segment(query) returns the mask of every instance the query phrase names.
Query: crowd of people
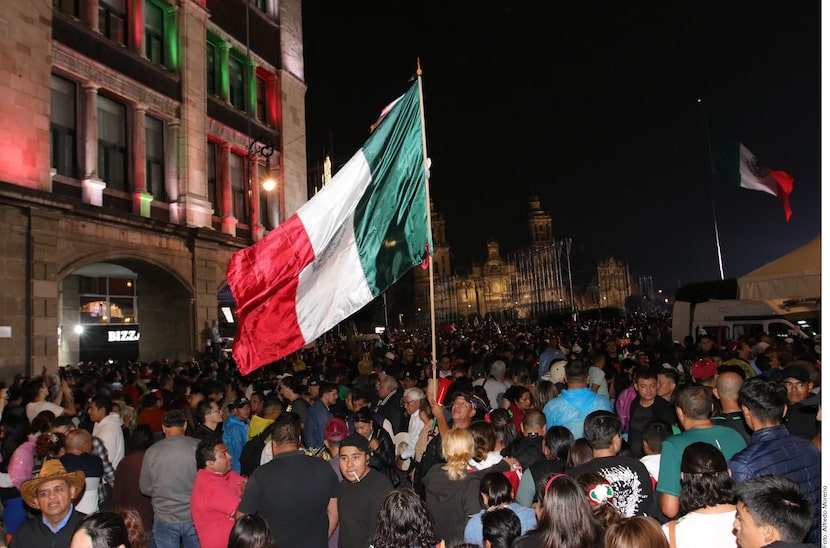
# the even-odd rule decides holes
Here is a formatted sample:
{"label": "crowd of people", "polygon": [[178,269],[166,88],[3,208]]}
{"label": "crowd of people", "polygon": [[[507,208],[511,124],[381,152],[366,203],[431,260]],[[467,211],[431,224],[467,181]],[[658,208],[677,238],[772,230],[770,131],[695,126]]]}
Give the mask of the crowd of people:
{"label": "crowd of people", "polygon": [[749,548],[817,545],[821,540],[820,346],[814,340],[766,336],[737,341],[673,340],[663,317],[637,316],[611,322],[572,323],[553,328],[485,323],[440,331],[434,359],[428,331],[389,331],[376,342],[324,341],[241,377],[230,356],[208,352],[189,361],[81,364],[31,378],[19,376],[0,389],[0,495],[7,541],[14,547],[122,546],[126,548],[299,547],[321,548],[532,547],[738,546]]}

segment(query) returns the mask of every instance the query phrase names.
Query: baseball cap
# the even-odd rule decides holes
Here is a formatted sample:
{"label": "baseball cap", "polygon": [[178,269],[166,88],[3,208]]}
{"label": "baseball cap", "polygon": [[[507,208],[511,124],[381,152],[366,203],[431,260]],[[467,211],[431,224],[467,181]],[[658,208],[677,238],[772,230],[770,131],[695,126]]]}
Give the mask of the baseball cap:
{"label": "baseball cap", "polygon": [[237,409],[245,406],[250,405],[250,401],[246,397],[242,396],[233,401],[228,407],[231,409]]}
{"label": "baseball cap", "polygon": [[802,367],[795,365],[791,365],[782,369],[780,375],[781,380],[788,378],[793,378],[799,381],[806,382],[810,380],[810,376],[806,369]]}
{"label": "baseball cap", "polygon": [[355,447],[361,451],[368,454],[370,453],[370,449],[369,442],[365,437],[359,434],[350,434],[342,439],[340,446],[341,448],[346,447]]}
{"label": "baseball cap", "polygon": [[733,340],[735,341],[730,341],[727,346],[727,349],[730,354],[734,353],[742,347],[742,341]]}
{"label": "baseball cap", "polygon": [[329,419],[324,428],[324,439],[328,441],[342,441],[348,434],[348,429],[346,423],[342,418],[336,417]]}
{"label": "baseball cap", "polygon": [[717,373],[717,365],[710,358],[702,358],[693,363],[691,370],[691,374],[694,379],[705,379],[714,377]]}
{"label": "baseball cap", "polygon": [[417,368],[412,367],[408,367],[404,370],[403,375],[404,378],[413,379],[419,379],[419,372]]}
{"label": "baseball cap", "polygon": [[472,393],[464,391],[458,391],[460,392],[455,392],[449,400],[450,403],[454,402],[458,397],[463,397],[465,401],[471,404],[476,411],[483,413],[489,411],[489,406],[478,396]]}
{"label": "baseball cap", "polygon": [[317,377],[312,377],[308,379],[307,384],[308,387],[317,386],[319,386],[321,382],[319,378]]}

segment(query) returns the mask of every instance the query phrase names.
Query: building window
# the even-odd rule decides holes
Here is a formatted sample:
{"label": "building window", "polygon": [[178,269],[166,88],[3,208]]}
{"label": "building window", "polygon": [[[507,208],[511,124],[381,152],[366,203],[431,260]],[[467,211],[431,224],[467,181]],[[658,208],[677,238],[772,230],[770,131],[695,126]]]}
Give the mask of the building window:
{"label": "building window", "polygon": [[50,122],[51,144],[51,167],[55,169],[58,174],[70,177],[76,177],[76,87],[74,83],[54,75],[51,76],[51,103]]}
{"label": "building window", "polygon": [[265,79],[256,74],[255,82],[256,80],[256,116],[258,120],[264,123],[267,123],[266,114],[266,93],[267,87]]}
{"label": "building window", "polygon": [[228,57],[229,87],[229,100],[232,106],[241,110],[246,110],[245,105],[245,99],[244,86],[245,78],[244,65],[243,61],[232,55]]}
{"label": "building window", "polygon": [[244,166],[245,160],[243,156],[231,152],[230,157],[230,173],[232,198],[233,216],[241,222],[246,224],[249,223],[247,194],[245,188],[245,171]]}
{"label": "building window", "polygon": [[167,196],[164,181],[164,122],[161,120],[148,115],[145,118],[145,149],[146,167],[145,171],[146,191],[153,195],[154,199],[162,201],[167,201]]}
{"label": "building window", "polygon": [[219,195],[218,196],[217,172],[217,168],[216,164],[217,160],[217,145],[212,142],[208,142],[208,160],[207,173],[208,195],[213,211],[213,215],[217,216],[221,215]]}
{"label": "building window", "polygon": [[165,63],[164,30],[165,14],[162,8],[149,0],[145,0],[144,5],[145,41],[145,56],[154,64],[163,66]]}
{"label": "building window", "polygon": [[272,217],[269,206],[269,197],[274,191],[266,191],[264,188],[264,182],[273,176],[270,174],[265,165],[259,163],[258,167],[259,181],[259,223],[267,230],[271,230],[275,227],[272,221]]}
{"label": "building window", "polygon": [[218,91],[220,88],[218,81],[218,77],[220,64],[217,58],[217,56],[219,49],[216,44],[208,41],[206,51],[207,80],[206,85],[208,94],[215,95],[219,95]]}
{"label": "building window", "polygon": [[62,13],[79,18],[80,14],[79,5],[80,0],[53,0],[53,8]]}
{"label": "building window", "polygon": [[97,98],[98,132],[98,175],[100,179],[106,182],[108,188],[127,192],[127,158],[126,135],[126,106],[99,94]]}
{"label": "building window", "polygon": [[126,45],[126,0],[98,0],[98,22],[99,32],[111,40],[122,45]]}
{"label": "building window", "polygon": [[137,312],[136,280],[128,278],[112,278],[79,276],[79,284],[80,324],[138,323]]}
{"label": "building window", "polygon": [[266,0],[256,0],[256,7],[261,11],[264,13],[267,13],[268,1]]}

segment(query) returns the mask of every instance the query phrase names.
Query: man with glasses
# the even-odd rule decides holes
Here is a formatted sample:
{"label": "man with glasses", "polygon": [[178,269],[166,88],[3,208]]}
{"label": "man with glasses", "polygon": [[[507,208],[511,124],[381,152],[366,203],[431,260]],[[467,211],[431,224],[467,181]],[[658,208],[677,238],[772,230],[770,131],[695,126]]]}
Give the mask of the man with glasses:
{"label": "man with glasses", "polygon": [[421,402],[425,397],[425,393],[419,388],[415,387],[406,389],[403,394],[402,403],[405,411],[409,417],[407,431],[399,434],[395,436],[398,468],[402,470],[408,470],[409,466],[409,460],[415,455],[415,447],[424,424],[420,417],[420,406]]}
{"label": "man with glasses", "polygon": [[780,381],[787,391],[788,408],[785,418],[785,424],[788,431],[792,434],[811,441],[821,431],[816,417],[818,409],[818,401],[814,401],[812,391],[814,386],[807,369],[802,363],[809,367],[814,367],[807,362],[792,362],[781,371]]}
{"label": "man with glasses", "polygon": [[219,405],[215,402],[211,400],[203,400],[197,404],[195,415],[196,420],[198,424],[193,436],[202,441],[215,438],[221,439],[223,434],[223,417]]}

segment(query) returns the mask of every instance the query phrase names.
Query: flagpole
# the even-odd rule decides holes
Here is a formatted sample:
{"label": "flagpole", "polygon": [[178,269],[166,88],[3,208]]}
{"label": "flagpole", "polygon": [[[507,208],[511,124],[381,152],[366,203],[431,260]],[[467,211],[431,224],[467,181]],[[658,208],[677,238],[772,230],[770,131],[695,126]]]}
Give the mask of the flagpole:
{"label": "flagpole", "polygon": [[724,280],[724,274],[722,258],[722,253],[719,238],[719,233],[717,221],[712,180],[711,172],[713,173],[711,144],[708,120],[708,116],[704,113],[704,122],[707,147],[707,153],[709,162],[710,172],[709,180],[710,186],[710,199],[714,226],[715,240],[718,259],[718,266],[721,280]]}
{"label": "flagpole", "polygon": [[429,185],[429,180],[428,159],[425,126],[424,102],[422,82],[422,71],[420,65],[420,60],[418,57],[416,74],[418,83],[420,116],[421,120],[422,136],[423,162],[426,183],[425,186],[425,191],[427,222],[427,236],[430,247],[427,252],[429,281],[430,315],[431,341],[432,372],[433,384],[433,398],[437,397],[437,373],[436,369],[437,365],[436,356],[437,352],[436,335],[434,283],[434,277],[433,262],[431,258],[432,229],[431,224],[431,203]]}

